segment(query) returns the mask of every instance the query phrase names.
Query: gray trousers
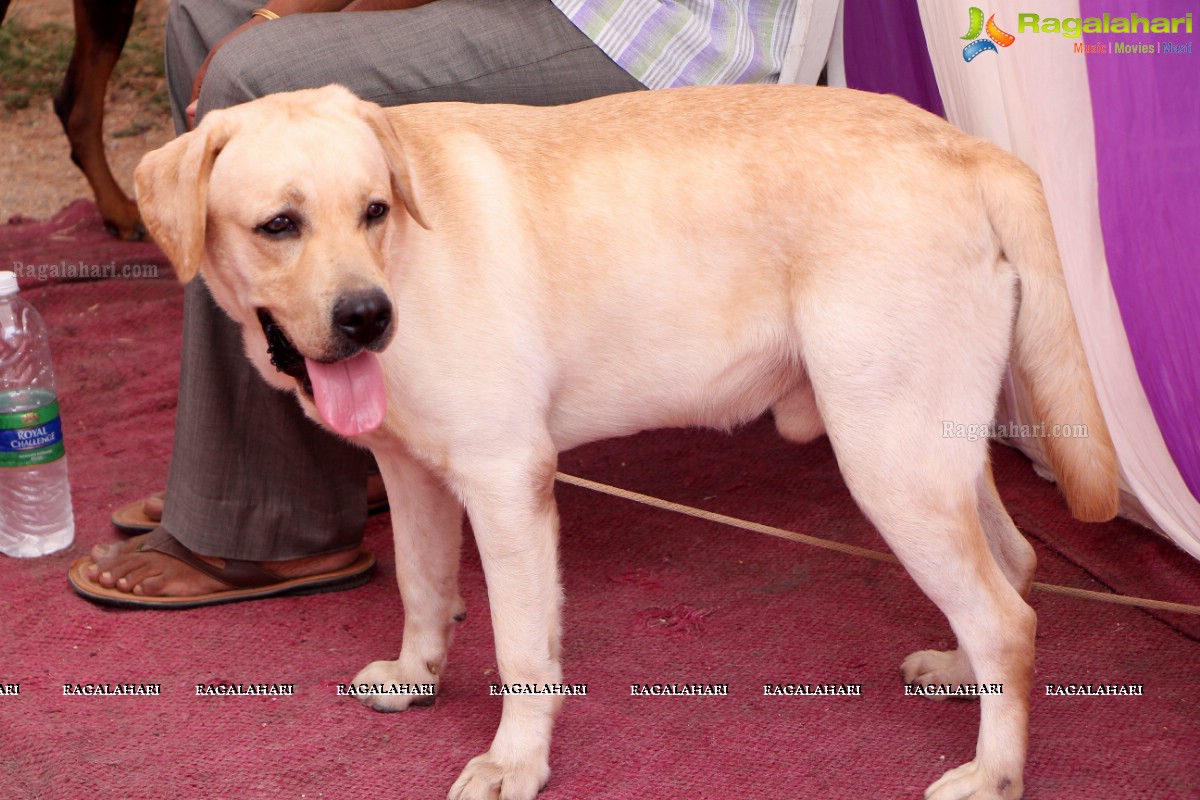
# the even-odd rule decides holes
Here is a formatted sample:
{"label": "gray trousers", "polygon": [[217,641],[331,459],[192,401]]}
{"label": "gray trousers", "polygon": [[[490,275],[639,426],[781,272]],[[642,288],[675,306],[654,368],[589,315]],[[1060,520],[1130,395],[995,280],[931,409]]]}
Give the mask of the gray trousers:
{"label": "gray trousers", "polygon": [[[254,560],[280,560],[341,550],[359,545],[366,516],[365,480],[370,456],[317,426],[302,414],[294,397],[269,387],[244,356],[239,329],[214,304],[201,279],[186,287],[179,400],[163,527],[192,550],[210,556]],[[644,88],[587,39],[547,0],[439,0],[413,10],[296,15],[257,25],[224,45],[212,62],[203,85],[198,115],[271,93],[341,83],[363,98],[385,105],[433,101],[463,101],[553,105]],[[169,11],[166,38],[167,79],[177,131],[182,131],[193,78],[212,46],[244,21],[263,0],[173,0]]]}

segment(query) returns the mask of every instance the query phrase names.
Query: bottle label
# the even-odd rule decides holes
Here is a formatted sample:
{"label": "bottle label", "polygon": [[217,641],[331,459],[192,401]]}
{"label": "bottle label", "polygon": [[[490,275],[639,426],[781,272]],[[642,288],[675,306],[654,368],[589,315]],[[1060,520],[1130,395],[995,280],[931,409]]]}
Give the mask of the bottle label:
{"label": "bottle label", "polygon": [[54,401],[44,406],[25,412],[0,413],[0,467],[24,467],[45,464],[65,456],[58,402]]}

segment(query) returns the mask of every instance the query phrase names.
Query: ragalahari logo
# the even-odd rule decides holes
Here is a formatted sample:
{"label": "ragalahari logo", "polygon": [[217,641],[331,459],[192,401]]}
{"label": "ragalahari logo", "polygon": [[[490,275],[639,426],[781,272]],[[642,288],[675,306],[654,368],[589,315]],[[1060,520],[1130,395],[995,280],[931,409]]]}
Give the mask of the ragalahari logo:
{"label": "ragalahari logo", "polygon": [[[964,47],[963,56],[965,61],[969,62],[982,53],[988,51],[997,52],[997,44],[1001,47],[1007,47],[1013,44],[1016,37],[1004,31],[996,24],[994,14],[989,17],[985,26],[983,10],[972,6],[969,10],[970,20],[969,32],[961,38],[965,40],[972,40]],[[980,38],[980,34],[986,30],[988,38]]]}

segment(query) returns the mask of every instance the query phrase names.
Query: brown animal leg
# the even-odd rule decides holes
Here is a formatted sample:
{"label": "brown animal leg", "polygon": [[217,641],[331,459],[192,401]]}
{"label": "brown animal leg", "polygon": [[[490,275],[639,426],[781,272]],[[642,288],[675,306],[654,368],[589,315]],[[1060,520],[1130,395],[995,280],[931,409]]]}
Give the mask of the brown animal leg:
{"label": "brown animal leg", "polygon": [[82,170],[92,189],[106,226],[115,235],[124,240],[141,240],[147,236],[136,205],[124,192],[113,177],[106,158],[103,141],[104,104],[108,81],[119,58],[132,23],[136,0],[74,0],[75,44],[69,67],[53,105],[70,142],[72,161]]}

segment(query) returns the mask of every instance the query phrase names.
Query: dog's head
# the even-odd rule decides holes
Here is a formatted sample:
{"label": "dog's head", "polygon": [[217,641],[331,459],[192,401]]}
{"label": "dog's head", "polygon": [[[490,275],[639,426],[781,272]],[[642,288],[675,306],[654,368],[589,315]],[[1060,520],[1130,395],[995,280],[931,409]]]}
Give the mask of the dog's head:
{"label": "dog's head", "polygon": [[242,327],[248,355],[270,382],[312,397],[327,425],[346,435],[363,434],[383,420],[382,377],[374,354],[383,351],[393,334],[391,289],[385,275],[385,253],[411,221],[428,228],[414,199],[411,174],[400,142],[379,106],[359,100],[343,87],[332,87],[274,95],[206,115],[199,127],[144,157],[135,173],[139,206],[146,225],[185,283],[201,272],[216,302]]}

